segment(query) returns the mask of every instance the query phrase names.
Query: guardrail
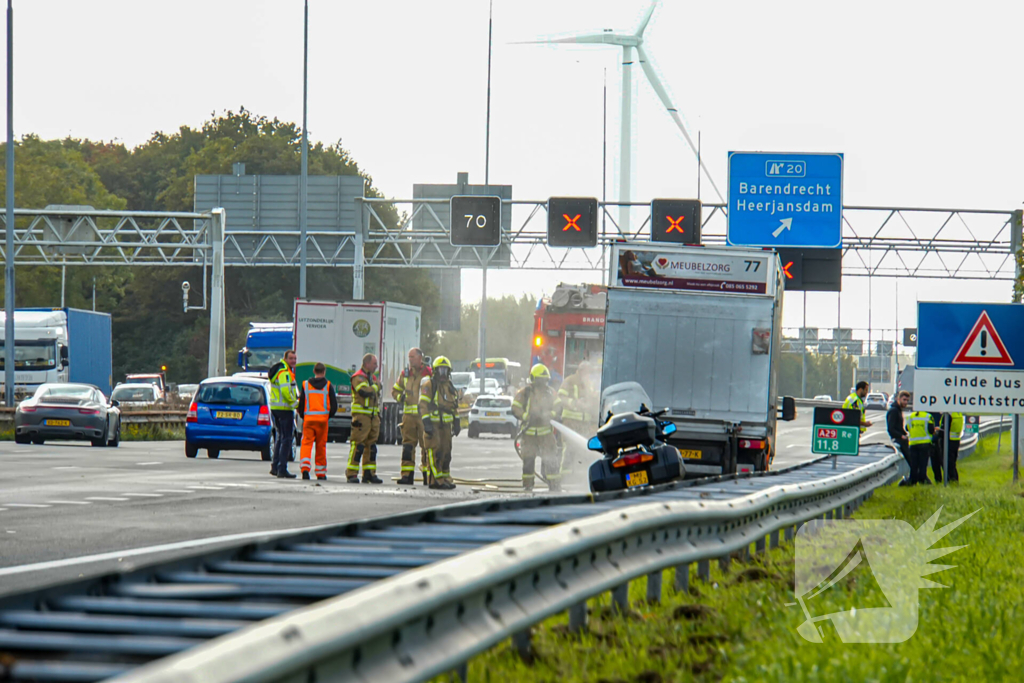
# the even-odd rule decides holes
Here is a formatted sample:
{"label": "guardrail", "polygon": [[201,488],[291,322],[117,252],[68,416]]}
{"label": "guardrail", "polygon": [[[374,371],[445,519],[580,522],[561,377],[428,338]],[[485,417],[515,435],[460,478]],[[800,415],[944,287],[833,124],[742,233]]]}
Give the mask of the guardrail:
{"label": "guardrail", "polygon": [[[121,415],[122,425],[138,425],[143,424],[165,426],[175,426],[184,424],[188,410],[173,410],[122,410]],[[0,408],[0,431],[13,429],[14,414],[15,408]]]}
{"label": "guardrail", "polygon": [[966,436],[961,439],[960,447],[958,453],[958,460],[971,455],[975,450],[980,440],[985,437],[1002,432],[1012,432],[1012,418],[1004,418],[1002,421],[996,421],[986,422],[979,425],[979,433],[976,435],[972,434]]}
{"label": "guardrail", "polygon": [[[570,629],[579,630],[587,623],[586,601],[609,590],[617,606],[627,606],[629,582],[646,575],[648,600],[660,600],[664,569],[675,568],[676,586],[688,588],[691,564],[697,563],[696,577],[707,580],[713,558],[727,566],[731,553],[778,546],[780,535],[792,540],[798,526],[815,518],[845,518],[878,488],[898,478],[900,457],[888,446],[865,446],[867,458],[826,458],[804,466],[748,477],[722,477],[700,487],[651,493],[647,501],[572,520],[546,529],[520,535],[367,585],[350,593],[256,625],[138,669],[118,679],[123,683],[207,683],[333,680],[415,682],[455,669],[466,682],[467,660],[510,637],[521,652],[530,650],[529,627],[568,609]],[[737,487],[772,484],[779,483],[736,497]],[[481,518],[479,529],[489,529]]]}

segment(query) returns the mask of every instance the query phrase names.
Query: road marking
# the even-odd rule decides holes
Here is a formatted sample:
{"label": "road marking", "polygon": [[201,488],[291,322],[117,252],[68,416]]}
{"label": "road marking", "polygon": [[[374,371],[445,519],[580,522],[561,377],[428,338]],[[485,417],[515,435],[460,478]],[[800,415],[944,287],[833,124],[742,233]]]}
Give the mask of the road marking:
{"label": "road marking", "polygon": [[25,508],[48,508],[52,506],[46,504],[37,504],[15,503],[5,503],[4,505],[12,508],[16,507]]}
{"label": "road marking", "polygon": [[192,485],[187,487],[190,489],[197,490],[222,490],[222,487],[208,486]]}
{"label": "road marking", "polygon": [[0,507],[0,512],[7,511],[7,508],[4,508]]}
{"label": "road marking", "polygon": [[55,500],[51,500],[46,503],[57,504],[85,505],[92,504],[87,501],[77,501]]}
{"label": "road marking", "polygon": [[217,486],[232,487],[244,487],[248,488],[251,485],[240,483],[231,483],[217,482]]}
{"label": "road marking", "polygon": [[58,470],[72,470],[81,469],[81,467],[77,466],[56,466],[51,469]]}
{"label": "road marking", "polygon": [[163,493],[193,493],[194,491],[186,489],[157,489],[158,492]]}
{"label": "road marking", "polygon": [[160,465],[164,463],[161,461],[153,461],[151,462],[139,462],[135,464],[141,466]]}
{"label": "road marking", "polygon": [[137,497],[148,498],[163,497],[162,494],[156,493],[124,493],[123,496],[130,497]]}
{"label": "road marking", "polygon": [[97,501],[114,501],[119,502],[128,501],[128,498],[116,497],[107,497],[98,496],[94,497],[86,497],[86,500]]}

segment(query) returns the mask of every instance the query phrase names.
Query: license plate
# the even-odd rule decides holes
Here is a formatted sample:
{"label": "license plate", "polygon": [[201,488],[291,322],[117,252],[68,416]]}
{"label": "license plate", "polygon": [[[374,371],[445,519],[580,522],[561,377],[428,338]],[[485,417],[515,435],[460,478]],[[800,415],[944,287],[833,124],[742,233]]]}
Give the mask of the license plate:
{"label": "license plate", "polygon": [[498,412],[487,412],[486,411],[485,416],[490,417],[500,417],[500,413]]}
{"label": "license plate", "polygon": [[698,450],[680,450],[680,454],[682,458],[687,459],[702,459],[702,451]]}
{"label": "license plate", "polygon": [[646,470],[642,470],[632,473],[628,473],[626,477],[626,483],[627,487],[634,487],[649,484],[648,474]]}
{"label": "license plate", "polygon": [[243,419],[243,413],[235,411],[216,411],[215,416],[219,419]]}
{"label": "license plate", "polygon": [[52,419],[47,419],[44,423],[48,426],[54,426],[67,427],[71,426],[70,420]]}

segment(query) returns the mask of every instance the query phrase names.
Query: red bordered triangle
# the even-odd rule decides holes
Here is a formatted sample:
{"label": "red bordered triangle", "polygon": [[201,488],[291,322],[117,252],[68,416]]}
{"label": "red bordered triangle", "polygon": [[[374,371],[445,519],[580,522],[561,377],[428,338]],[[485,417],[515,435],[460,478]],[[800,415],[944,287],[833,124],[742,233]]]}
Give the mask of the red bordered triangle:
{"label": "red bordered triangle", "polygon": [[952,361],[952,364],[962,364],[1000,366],[1013,366],[1014,363],[986,311],[982,311],[981,315],[971,330],[960,349]]}

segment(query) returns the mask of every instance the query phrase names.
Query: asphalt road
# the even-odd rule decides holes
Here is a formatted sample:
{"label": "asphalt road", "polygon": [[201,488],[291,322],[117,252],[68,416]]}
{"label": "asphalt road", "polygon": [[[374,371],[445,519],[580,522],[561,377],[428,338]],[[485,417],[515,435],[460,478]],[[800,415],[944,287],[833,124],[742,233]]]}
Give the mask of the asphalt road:
{"label": "asphalt road", "polygon": [[[393,481],[399,476],[400,446],[381,446],[378,457],[379,475],[386,483],[379,486],[346,484],[343,471],[348,456],[348,444],[328,444],[328,481],[321,483],[270,478],[269,467],[256,453],[226,452],[217,460],[207,459],[203,450],[194,461],[184,457],[183,442],[123,442],[119,449],[95,449],[86,444],[48,443],[42,446],[21,446],[5,441],[0,447],[0,595],[80,576],[88,576],[230,544],[272,532],[347,522],[437,505],[496,496],[525,495],[508,490],[521,479],[521,464],[508,437],[485,437],[470,441],[464,434],[455,440],[452,475],[466,482],[453,491],[432,491],[423,486],[399,487]],[[802,408],[796,422],[781,423],[774,468],[786,467],[810,458],[811,409]],[[865,442],[884,441],[884,414],[879,411]],[[567,490],[578,492],[586,489],[582,466]],[[499,485],[487,487],[477,483],[485,480]]]}

